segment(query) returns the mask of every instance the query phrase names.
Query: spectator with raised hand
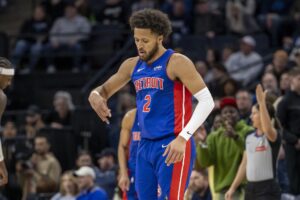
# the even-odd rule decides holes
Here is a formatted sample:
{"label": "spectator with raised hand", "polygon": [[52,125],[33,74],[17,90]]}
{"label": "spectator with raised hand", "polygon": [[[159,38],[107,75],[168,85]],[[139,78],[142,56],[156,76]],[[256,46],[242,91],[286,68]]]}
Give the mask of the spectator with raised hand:
{"label": "spectator with raised hand", "polygon": [[[248,133],[253,131],[252,127],[246,124],[246,121],[240,120],[237,106],[235,98],[230,97],[226,97],[221,100],[220,105],[221,109],[222,123],[221,127],[216,130],[212,132],[206,137],[198,137],[203,139],[201,139],[197,146],[197,161],[199,166],[203,168],[206,167],[213,166],[214,187],[214,191],[216,194],[216,199],[220,200],[225,198],[225,191],[228,190],[234,179],[238,170],[239,165],[242,158],[243,152],[243,146],[245,137]],[[237,200],[243,197],[243,190],[241,186],[235,195],[233,199]]]}
{"label": "spectator with raised hand", "polygon": [[[226,200],[231,200],[236,190],[243,181],[246,176],[248,181],[246,188],[245,200],[263,199],[266,200],[280,200],[280,188],[276,180],[276,166],[278,154],[281,142],[280,129],[280,125],[275,115],[275,110],[272,104],[268,103],[266,99],[266,90],[265,92],[260,84],[256,88],[256,96],[258,104],[254,105],[252,108],[252,113],[251,117],[253,126],[257,129],[246,137],[244,155],[237,174],[230,188],[225,195]],[[272,123],[273,119],[276,122],[274,127]]]}
{"label": "spectator with raised hand", "polygon": [[255,0],[246,0],[242,1],[238,0],[231,0],[226,2],[226,16],[227,22],[230,32],[241,35],[246,34],[250,34],[259,31],[259,28],[254,18],[254,13],[256,8],[256,4]]}

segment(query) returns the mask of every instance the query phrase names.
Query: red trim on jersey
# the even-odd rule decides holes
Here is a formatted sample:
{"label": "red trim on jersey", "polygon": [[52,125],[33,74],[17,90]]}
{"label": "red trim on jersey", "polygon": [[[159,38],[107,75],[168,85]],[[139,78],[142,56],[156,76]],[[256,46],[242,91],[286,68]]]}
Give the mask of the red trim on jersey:
{"label": "red trim on jersey", "polygon": [[185,90],[185,121],[184,126],[186,126],[190,119],[192,115],[192,95],[188,89],[186,87]]}
{"label": "red trim on jersey", "polygon": [[[188,141],[186,145],[186,149],[185,153],[184,162],[182,161],[178,163],[175,163],[173,167],[172,177],[170,189],[169,198],[171,200],[183,200],[184,196],[185,189],[187,184],[187,180],[190,166],[191,152],[191,141]],[[182,167],[183,163],[185,165]],[[179,192],[179,196],[178,194]]]}
{"label": "red trim on jersey", "polygon": [[122,200],[128,200],[127,195],[127,193],[125,192],[123,192]]}
{"label": "red trim on jersey", "polygon": [[174,132],[177,136],[182,129],[182,102],[183,98],[182,91],[183,87],[182,83],[175,81],[174,84]]}
{"label": "red trim on jersey", "polygon": [[[183,111],[183,100],[184,98],[185,103],[184,101],[184,127],[188,122],[192,114],[192,95],[187,88],[184,88],[184,86],[181,82],[177,81],[174,81],[174,127],[174,131],[175,135],[178,135],[182,129],[183,125],[182,123]],[[185,96],[183,97],[183,89],[185,89]]]}

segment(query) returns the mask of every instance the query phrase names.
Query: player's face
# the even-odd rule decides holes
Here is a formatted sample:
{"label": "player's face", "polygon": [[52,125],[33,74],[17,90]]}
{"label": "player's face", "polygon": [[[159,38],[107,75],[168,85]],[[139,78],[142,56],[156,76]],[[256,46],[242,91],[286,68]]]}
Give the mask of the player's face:
{"label": "player's face", "polygon": [[147,62],[151,60],[159,50],[159,46],[160,44],[161,46],[163,37],[158,35],[154,33],[149,29],[135,28],[134,31],[134,36],[135,42],[140,59]]}
{"label": "player's face", "polygon": [[4,89],[10,85],[13,77],[14,76],[0,75],[0,88],[3,89]]}

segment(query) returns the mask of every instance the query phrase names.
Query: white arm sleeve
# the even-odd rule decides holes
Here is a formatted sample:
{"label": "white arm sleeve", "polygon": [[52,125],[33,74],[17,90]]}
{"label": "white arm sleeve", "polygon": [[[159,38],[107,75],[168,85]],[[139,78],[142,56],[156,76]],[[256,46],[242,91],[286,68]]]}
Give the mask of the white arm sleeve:
{"label": "white arm sleeve", "polygon": [[188,141],[199,127],[201,126],[208,116],[213,109],[214,107],[214,102],[210,92],[207,87],[206,87],[193,95],[198,101],[198,104],[197,104],[193,113],[188,123],[187,124],[180,133],[179,135],[183,137],[184,139]]}

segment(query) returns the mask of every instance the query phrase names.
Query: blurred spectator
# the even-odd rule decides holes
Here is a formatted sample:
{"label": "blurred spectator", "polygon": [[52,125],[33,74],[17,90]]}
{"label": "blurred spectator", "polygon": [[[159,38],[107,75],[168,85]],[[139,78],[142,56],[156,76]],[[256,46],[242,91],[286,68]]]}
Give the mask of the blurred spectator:
{"label": "blurred spectator", "polygon": [[78,188],[79,186],[80,193],[76,199],[77,200],[106,200],[110,199],[107,197],[107,195],[104,190],[96,186],[94,181],[96,177],[95,173],[93,169],[87,166],[84,166],[74,172],[74,174],[77,178]]}
{"label": "blurred spectator", "polygon": [[289,89],[290,87],[290,76],[288,72],[285,72],[281,74],[280,79],[279,87],[280,87],[281,94],[285,94]]}
{"label": "blurred spectator", "polygon": [[207,63],[203,61],[196,61],[195,64],[196,69],[202,77],[204,79],[205,83],[208,83],[212,81],[213,77],[212,70],[209,69]]}
{"label": "blurred spectator", "polygon": [[251,119],[250,119],[252,104],[252,96],[248,90],[239,90],[236,95],[237,106],[239,111],[240,117],[240,119],[245,120],[245,121],[249,126],[251,123]]}
{"label": "blurred spectator", "polygon": [[135,2],[134,2],[131,7],[131,11],[132,13],[143,9],[150,8],[155,8],[156,6],[156,4],[154,0],[139,0]]}
{"label": "blurred spectator", "polygon": [[[197,159],[199,166],[204,167],[214,166],[213,171],[214,181],[214,192],[217,193],[218,199],[224,199],[225,195],[225,191],[229,188],[233,181],[236,175],[243,153],[243,148],[245,136],[254,129],[252,127],[247,125],[244,120],[239,120],[239,115],[237,106],[235,98],[230,97],[224,97],[220,102],[222,121],[222,127],[210,133],[207,138],[203,134],[201,142],[197,146]],[[232,199],[237,200],[242,197],[242,186],[238,191]]]}
{"label": "blurred spectator", "polygon": [[16,124],[12,121],[7,121],[4,126],[2,132],[2,136],[1,138],[2,140],[15,138],[17,134],[17,129]]}
{"label": "blurred spectator", "polygon": [[273,46],[277,46],[280,42],[279,33],[280,26],[282,22],[288,15],[292,5],[293,1],[294,0],[266,0],[262,1],[257,1],[257,15],[258,21],[262,28],[266,31],[271,35],[272,41]]}
{"label": "blurred spectator", "polygon": [[209,9],[208,1],[206,0],[201,0],[197,1],[194,8],[193,27],[194,34],[206,36],[209,38],[213,38],[214,37],[218,34],[220,34],[224,32],[224,26],[225,24],[222,16],[217,14],[212,13]]}
{"label": "blurred spectator", "polygon": [[78,193],[78,186],[76,181],[75,178],[71,172],[65,172],[61,177],[60,182],[60,186],[59,193],[55,194],[51,199],[52,200],[75,200]]}
{"label": "blurred spectator", "polygon": [[105,0],[103,8],[97,13],[95,13],[97,22],[98,22],[105,25],[114,24],[126,24],[127,22],[127,15],[128,13],[125,1],[123,0]]}
{"label": "blurred spectator", "polygon": [[188,186],[187,191],[185,195],[187,197],[184,199],[189,200],[212,200],[208,182],[208,175],[206,171],[200,172],[196,170],[193,170],[191,173],[190,181]]}
{"label": "blurred spectator", "polygon": [[42,5],[44,5],[46,9],[47,13],[50,18],[52,24],[57,18],[58,18],[63,16],[66,5],[66,1],[62,0],[43,0],[42,3]]}
{"label": "blurred spectator", "polygon": [[272,72],[276,77],[276,78],[278,81],[279,82],[281,74],[287,70],[288,66],[288,54],[283,50],[277,50],[273,55],[273,59],[272,63],[267,66],[266,68],[266,72]]}
{"label": "blurred spectator", "polygon": [[259,28],[254,18],[254,14],[256,6],[256,4],[255,0],[246,0],[242,1],[238,0],[228,0],[226,4],[226,16],[228,27],[230,32],[235,33],[241,35],[250,34],[259,31]]}
{"label": "blurred spectator", "polygon": [[107,148],[102,151],[99,155],[96,155],[97,161],[98,166],[100,171],[99,176],[100,177],[96,177],[96,184],[103,188],[107,193],[110,200],[111,199],[112,199],[114,192],[114,191],[117,186],[117,160],[116,153],[114,149]]}
{"label": "blurred spectator", "polygon": [[210,69],[216,64],[221,62],[221,56],[218,50],[217,49],[209,48],[208,48],[206,52],[206,61],[208,65],[209,70]]}
{"label": "blurred spectator", "polygon": [[262,58],[261,57],[258,53],[254,51],[255,45],[256,47],[256,42],[253,37],[249,36],[244,36],[241,40],[240,47],[240,51],[237,52],[232,54],[228,59],[225,64],[227,70],[230,76],[237,81],[242,83],[243,86],[247,86],[254,83],[258,78],[263,68]]}
{"label": "blurred spectator", "polygon": [[55,191],[58,184],[61,172],[61,168],[59,162],[55,157],[50,151],[50,145],[48,140],[46,136],[41,135],[37,135],[34,140],[34,145],[35,152],[28,161],[23,161],[21,160],[17,162],[16,167],[17,174],[19,182],[22,187],[23,191],[23,199],[24,199],[31,194],[42,193],[50,193]]}
{"label": "blurred spectator", "polygon": [[191,27],[188,25],[190,25],[189,21],[191,20],[186,13],[186,9],[183,0],[174,0],[172,4],[172,9],[170,13],[169,12],[169,17],[171,22],[172,28],[172,32],[171,36],[173,45],[176,46],[177,46],[177,42],[181,39],[182,35],[185,35],[189,33]]}
{"label": "blurred spectator", "polygon": [[236,190],[244,180],[246,176],[248,182],[246,187],[245,196],[245,200],[263,199],[270,200],[281,200],[280,188],[276,179],[276,173],[278,153],[281,145],[280,126],[276,119],[274,106],[268,102],[266,97],[267,95],[260,84],[256,88],[256,98],[258,103],[252,107],[251,120],[255,130],[247,135],[245,140],[243,156],[242,162],[241,162],[236,176],[230,188],[226,193],[226,200],[230,200]]}
{"label": "blurred spectator", "polygon": [[300,170],[299,172],[300,164],[300,120],[299,122],[300,116],[300,110],[295,108],[300,108],[300,68],[298,67],[290,71],[291,82],[290,89],[291,91],[285,94],[282,100],[279,104],[277,110],[277,115],[283,127],[283,138],[285,141],[285,147],[288,177],[289,178],[290,192],[292,194],[299,197],[300,193]]}
{"label": "blurred spectator", "polygon": [[221,114],[216,114],[214,118],[213,123],[211,130],[212,131],[210,132],[215,131],[219,128],[222,127],[222,122],[223,122]]}
{"label": "blurred spectator", "polygon": [[238,84],[234,79],[228,78],[230,79],[225,80],[223,86],[223,96],[226,96],[235,97],[236,94],[239,88]]}
{"label": "blurred spectator", "polygon": [[78,153],[76,161],[76,168],[79,169],[80,167],[87,166],[92,167],[93,165],[92,158],[89,152],[85,151],[82,151]]}
{"label": "blurred spectator", "polygon": [[79,14],[88,18],[89,20],[91,16],[92,17],[93,17],[91,12],[90,3],[89,5],[89,0],[75,0],[74,2],[75,6],[77,9]]}
{"label": "blurred spectator", "polygon": [[82,16],[78,14],[77,9],[74,4],[71,3],[66,6],[65,11],[65,16],[57,19],[54,23],[51,29],[50,34],[51,34],[50,38],[50,42],[45,48],[46,57],[47,63],[47,72],[52,73],[56,71],[56,68],[54,64],[54,59],[58,52],[67,52],[71,53],[72,57],[73,72],[78,72],[80,69],[82,49],[83,48],[81,42],[87,39],[91,29],[91,26],[87,18]]}
{"label": "blurred spectator", "polygon": [[234,51],[233,47],[227,46],[223,48],[222,53],[222,63],[225,64],[229,58],[234,52]]}
{"label": "blurred spectator", "polygon": [[208,3],[209,3],[209,7],[212,13],[223,15],[224,15],[225,11],[226,4],[226,0],[209,0]]}
{"label": "blurred spectator", "polygon": [[63,91],[57,91],[54,96],[53,102],[54,110],[49,116],[48,118],[48,122],[49,122],[51,127],[54,128],[62,128],[65,126],[70,126],[71,124],[71,118],[72,112],[74,109],[75,108],[73,103],[72,101],[72,97],[69,92]]}
{"label": "blurred spectator", "polygon": [[39,131],[41,129],[45,127],[45,124],[42,118],[41,110],[36,105],[32,105],[30,106],[29,106],[26,112],[25,123],[24,129],[23,131],[28,139],[32,138],[36,137],[35,136]]}
{"label": "blurred spectator", "polygon": [[118,98],[119,98],[119,103],[117,109],[118,109],[118,113],[121,117],[122,116],[130,110],[134,108],[135,106],[135,100],[134,96],[129,93],[125,92],[123,93],[121,93]]}
{"label": "blurred spectator", "polygon": [[223,97],[224,92],[223,90],[223,86],[225,82],[228,78],[228,76],[225,67],[221,64],[215,63],[211,70],[212,72],[212,79],[207,84],[212,94],[215,98],[222,97]]}
{"label": "blurred spectator", "polygon": [[295,47],[290,54],[289,60],[296,66],[300,66],[300,49],[299,47]]}
{"label": "blurred spectator", "polygon": [[12,62],[15,66],[19,68],[22,60],[24,58],[25,54],[29,53],[29,63],[28,68],[26,68],[21,72],[27,73],[32,71],[37,64],[42,51],[43,46],[46,41],[47,35],[50,28],[50,23],[46,17],[46,14],[43,6],[39,5],[34,9],[33,16],[29,19],[23,22],[15,48],[12,53]]}
{"label": "blurred spectator", "polygon": [[265,73],[262,78],[262,85],[264,89],[268,91],[269,95],[273,95],[277,97],[275,98],[279,97],[280,93],[279,87],[278,86],[278,82],[274,74],[272,73]]}

